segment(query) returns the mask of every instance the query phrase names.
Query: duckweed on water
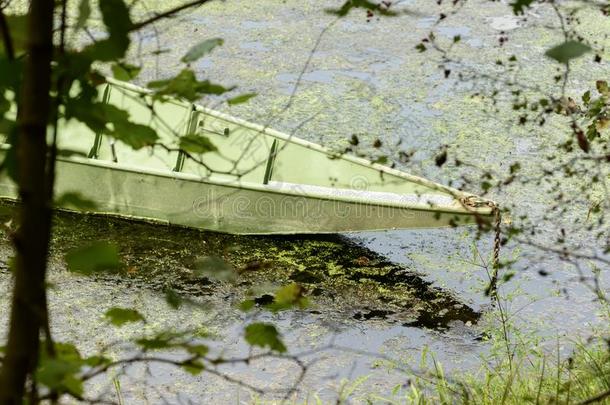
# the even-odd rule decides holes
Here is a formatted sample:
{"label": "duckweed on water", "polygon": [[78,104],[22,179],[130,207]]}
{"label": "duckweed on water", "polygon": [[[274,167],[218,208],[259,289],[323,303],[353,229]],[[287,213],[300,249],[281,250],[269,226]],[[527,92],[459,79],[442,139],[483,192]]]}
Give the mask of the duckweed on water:
{"label": "duckweed on water", "polygon": [[[447,328],[451,322],[475,323],[480,315],[447,292],[434,287],[418,275],[403,266],[395,264],[375,253],[341,236],[288,236],[284,237],[236,236],[97,216],[63,213],[55,214],[55,229],[51,252],[51,261],[61,263],[66,252],[89,242],[103,240],[118,244],[123,265],[118,275],[97,275],[101,278],[110,277],[118,283],[140,283],[161,293],[170,289],[181,295],[204,298],[213,304],[215,300],[229,300],[234,306],[246,299],[254,299],[260,306],[273,302],[273,292],[280,286],[296,282],[302,286],[312,305],[307,309],[313,313],[336,314],[358,320],[383,319],[387,322],[441,329]],[[236,278],[230,282],[216,280],[197,271],[197,264],[201,257],[219,257],[236,271]]]}

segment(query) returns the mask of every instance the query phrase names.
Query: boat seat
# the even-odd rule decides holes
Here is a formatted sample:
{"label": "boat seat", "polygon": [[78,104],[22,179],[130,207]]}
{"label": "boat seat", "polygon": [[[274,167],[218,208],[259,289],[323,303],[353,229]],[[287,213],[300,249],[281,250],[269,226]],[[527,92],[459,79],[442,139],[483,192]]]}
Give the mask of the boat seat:
{"label": "boat seat", "polygon": [[199,175],[206,178],[212,175],[222,175],[227,178],[232,177],[236,180],[261,184],[264,180],[274,139],[259,131],[225,120],[221,117],[206,113],[207,112],[199,108],[196,112],[194,127],[195,132],[208,138],[217,148],[219,152],[210,152],[199,156],[207,167],[186,158],[182,168],[183,172]]}

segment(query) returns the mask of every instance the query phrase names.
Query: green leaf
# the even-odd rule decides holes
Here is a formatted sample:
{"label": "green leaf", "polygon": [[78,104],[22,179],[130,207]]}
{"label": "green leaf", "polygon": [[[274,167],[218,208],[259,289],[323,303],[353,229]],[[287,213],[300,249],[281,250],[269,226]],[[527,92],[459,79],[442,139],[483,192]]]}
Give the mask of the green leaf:
{"label": "green leaf", "polygon": [[62,393],[66,392],[74,395],[80,397],[84,392],[82,380],[75,375],[80,371],[81,365],[77,363],[60,359],[54,359],[50,358],[42,361],[37,373],[37,381],[52,390]]}
{"label": "green leaf", "polygon": [[137,150],[143,147],[153,145],[159,138],[155,130],[148,126],[140,124],[137,124],[126,120],[124,121],[117,121],[113,122],[115,129],[110,135]]}
{"label": "green leaf", "polygon": [[89,0],[81,0],[79,4],[79,9],[78,7],[79,12],[76,24],[75,25],[75,30],[77,31],[85,27],[85,25],[91,13],[91,9]]}
{"label": "green leaf", "polygon": [[18,179],[18,175],[17,156],[16,149],[12,140],[12,138],[16,138],[16,131],[14,130],[10,132],[8,137],[9,141],[8,143],[12,146],[6,150],[6,154],[4,159],[1,164],[0,169],[6,173],[10,179],[17,183]]}
{"label": "green leaf", "polygon": [[419,43],[419,44],[415,46],[416,47],[414,48],[420,52],[424,52],[428,49],[426,47],[423,43]]}
{"label": "green leaf", "polygon": [[84,364],[90,367],[96,367],[104,365],[111,363],[111,359],[108,358],[103,356],[97,355],[96,355],[85,358],[83,361]]}
{"label": "green leaf", "polygon": [[608,96],[610,95],[610,89],[607,81],[602,80],[598,80],[597,82],[596,80],[596,88],[601,95]]}
{"label": "green leaf", "polygon": [[181,364],[181,367],[190,374],[193,375],[198,375],[205,369],[204,365],[200,361],[194,360],[189,360],[191,361],[186,361]]}
{"label": "green leaf", "polygon": [[[21,15],[6,15],[4,16],[11,36],[13,49],[15,56],[19,56],[26,49],[27,41],[27,14]],[[4,42],[5,41],[0,39],[0,54],[5,54],[6,52]]]}
{"label": "green leaf", "polygon": [[65,192],[56,200],[55,205],[61,207],[70,208],[74,208],[80,211],[93,211],[96,207],[96,203],[89,199],[83,197],[81,193],[77,192]]}
{"label": "green leaf", "polygon": [[99,271],[116,270],[120,265],[118,250],[115,245],[105,242],[96,242],[87,246],[72,250],[67,253],[65,257],[67,265],[69,271],[84,274],[90,274]]}
{"label": "green leaf", "polygon": [[235,87],[226,88],[218,84],[212,83],[207,80],[203,81],[198,81],[194,72],[190,69],[183,69],[178,75],[171,79],[155,81],[148,83],[148,87],[155,90],[154,97],[158,99],[164,96],[173,96],[185,99],[189,101],[194,101],[198,100],[205,95],[220,95],[233,89]]}
{"label": "green leaf", "polygon": [[178,333],[163,331],[151,338],[140,338],[135,340],[135,343],[139,346],[145,351],[152,350],[157,350],[175,347],[180,345],[180,341],[176,340],[184,335]]}
{"label": "green leaf", "polygon": [[274,325],[266,323],[255,323],[248,325],[245,329],[245,339],[251,346],[268,347],[273,351],[276,351],[282,353],[287,350],[283,342],[281,341],[279,333]]}
{"label": "green leaf", "polygon": [[117,63],[113,64],[111,68],[114,76],[116,79],[124,81],[129,81],[133,79],[138,75],[141,70],[141,67],[125,63]]}
{"label": "green leaf", "polygon": [[227,101],[229,105],[235,105],[240,104],[246,102],[257,95],[256,93],[247,93],[228,99]]}
{"label": "green leaf", "polygon": [[130,19],[129,9],[123,1],[124,0],[99,0],[99,7],[103,21],[111,37],[115,36],[118,37],[126,37],[129,31],[132,27],[131,17]]}
{"label": "green leaf", "polygon": [[[20,83],[23,70],[23,58],[12,60],[2,56],[0,51],[0,89],[10,89],[14,93],[18,93],[20,87]],[[3,91],[0,91],[1,97],[5,99],[6,95]],[[0,47],[2,43],[0,39]]]}
{"label": "green leaf", "polygon": [[546,51],[545,55],[561,63],[568,63],[572,59],[577,58],[592,50],[588,45],[587,45],[577,41],[569,40]]}
{"label": "green leaf", "polygon": [[195,134],[190,134],[184,136],[180,138],[180,148],[186,152],[201,154],[209,152],[217,151],[216,147],[207,137]]}
{"label": "green leaf", "polygon": [[[10,110],[11,106],[11,101],[9,101],[6,97],[4,93],[4,91],[0,91],[0,117],[2,117]],[[0,82],[0,89],[2,89],[2,87]]]}
{"label": "green leaf", "polygon": [[8,136],[10,133],[16,129],[16,122],[12,120],[0,117],[0,135]]}
{"label": "green leaf", "polygon": [[203,357],[204,356],[209,352],[209,347],[205,345],[200,344],[196,344],[194,345],[188,345],[186,348],[187,352],[196,355]]}
{"label": "green leaf", "polygon": [[513,8],[513,13],[517,15],[522,14],[524,14],[526,8],[527,8],[536,0],[517,0],[509,4]]}
{"label": "green leaf", "polygon": [[374,12],[377,12],[382,15],[387,16],[396,16],[396,13],[385,8],[380,7],[380,4],[373,2],[369,0],[346,0],[340,8],[336,9],[326,9],[325,11],[330,14],[336,15],[340,17],[344,17],[354,8],[360,8]]}
{"label": "green leaf", "polygon": [[247,312],[254,308],[256,304],[254,300],[250,299],[249,299],[241,302],[238,306],[239,309],[244,312]]}
{"label": "green leaf", "polygon": [[91,102],[88,100],[78,98],[69,100],[66,106],[66,118],[74,118],[86,124],[94,132],[98,133],[102,132],[113,137],[130,146],[134,149],[139,149],[143,147],[153,145],[158,139],[158,135],[151,127],[129,121],[129,113],[113,105],[99,102]]}
{"label": "green leaf", "polygon": [[388,157],[386,156],[380,156],[371,162],[374,162],[372,163],[383,164],[381,165],[389,163],[388,162]]}
{"label": "green leaf", "polygon": [[41,351],[41,357],[36,374],[37,381],[48,388],[59,393],[69,393],[78,396],[82,396],[83,392],[83,383],[78,374],[85,363],[75,346],[69,343],[54,342],[55,356],[51,357],[46,354],[46,351]]}
{"label": "green leaf", "polygon": [[85,49],[85,51],[91,58],[103,61],[109,61],[123,58],[130,44],[129,32],[133,25],[131,21],[128,8],[122,0],[99,0],[99,7],[103,21],[108,31],[108,38],[97,42]]}
{"label": "green leaf", "polygon": [[306,307],[308,303],[307,298],[303,296],[304,290],[298,283],[292,283],[278,289],[274,295],[274,302],[265,307],[273,311],[279,311],[292,308],[296,306],[302,309]]}
{"label": "green leaf", "polygon": [[174,290],[170,288],[168,288],[165,292],[165,299],[169,306],[173,308],[174,309],[178,309],[182,306],[183,301],[182,297]]}
{"label": "green leaf", "polygon": [[219,38],[211,38],[203,41],[190,48],[188,52],[182,57],[181,61],[184,63],[189,63],[197,60],[203,56],[211,52],[215,47],[220,46],[224,43],[223,39]]}
{"label": "green leaf", "polygon": [[127,323],[141,321],[145,321],[144,317],[137,311],[133,309],[125,308],[113,307],[106,312],[105,315],[109,322],[116,326],[121,326]]}

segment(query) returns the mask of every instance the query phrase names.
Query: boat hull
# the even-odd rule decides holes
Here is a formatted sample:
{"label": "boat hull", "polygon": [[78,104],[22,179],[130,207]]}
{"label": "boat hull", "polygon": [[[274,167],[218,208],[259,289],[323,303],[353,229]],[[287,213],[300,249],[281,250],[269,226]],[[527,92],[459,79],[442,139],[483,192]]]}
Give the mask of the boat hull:
{"label": "boat hull", "polygon": [[[55,195],[75,192],[96,204],[95,213],[236,234],[310,234],[367,231],[388,229],[425,228],[461,225],[475,222],[475,216],[469,213],[409,208],[396,202],[389,204],[360,201],[353,196],[340,198],[336,196],[310,192],[305,186],[279,187],[272,185],[256,185],[230,182],[223,184],[189,174],[141,169],[99,160],[79,158],[62,158],[57,161]],[[0,198],[17,199],[17,186],[3,173],[0,177]],[[75,208],[65,204],[57,208],[70,210]]]}

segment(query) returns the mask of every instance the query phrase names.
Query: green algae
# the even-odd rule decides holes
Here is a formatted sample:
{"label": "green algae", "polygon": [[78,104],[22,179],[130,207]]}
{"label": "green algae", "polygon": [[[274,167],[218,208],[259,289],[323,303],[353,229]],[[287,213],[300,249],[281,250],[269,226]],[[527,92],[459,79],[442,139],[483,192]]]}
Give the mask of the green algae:
{"label": "green algae", "polygon": [[[245,299],[253,299],[262,306],[273,302],[273,293],[280,286],[295,282],[301,285],[311,304],[309,311],[365,320],[383,318],[390,322],[444,329],[453,321],[476,322],[480,315],[460,302],[450,293],[434,287],[408,268],[393,263],[373,252],[341,236],[244,237],[102,217],[61,212],[54,215],[54,230],[50,259],[53,271],[63,267],[63,255],[70,250],[92,241],[105,240],[117,244],[124,265],[119,273],[110,275],[99,274],[94,278],[129,285],[140,284],[163,295],[169,288],[184,297],[203,297],[212,306],[220,299],[236,306]],[[219,281],[209,274],[198,271],[197,262],[202,257],[219,257],[236,270],[236,276],[231,282]],[[385,316],[365,316],[361,314],[381,314]],[[452,309],[449,314],[442,309]]]}

